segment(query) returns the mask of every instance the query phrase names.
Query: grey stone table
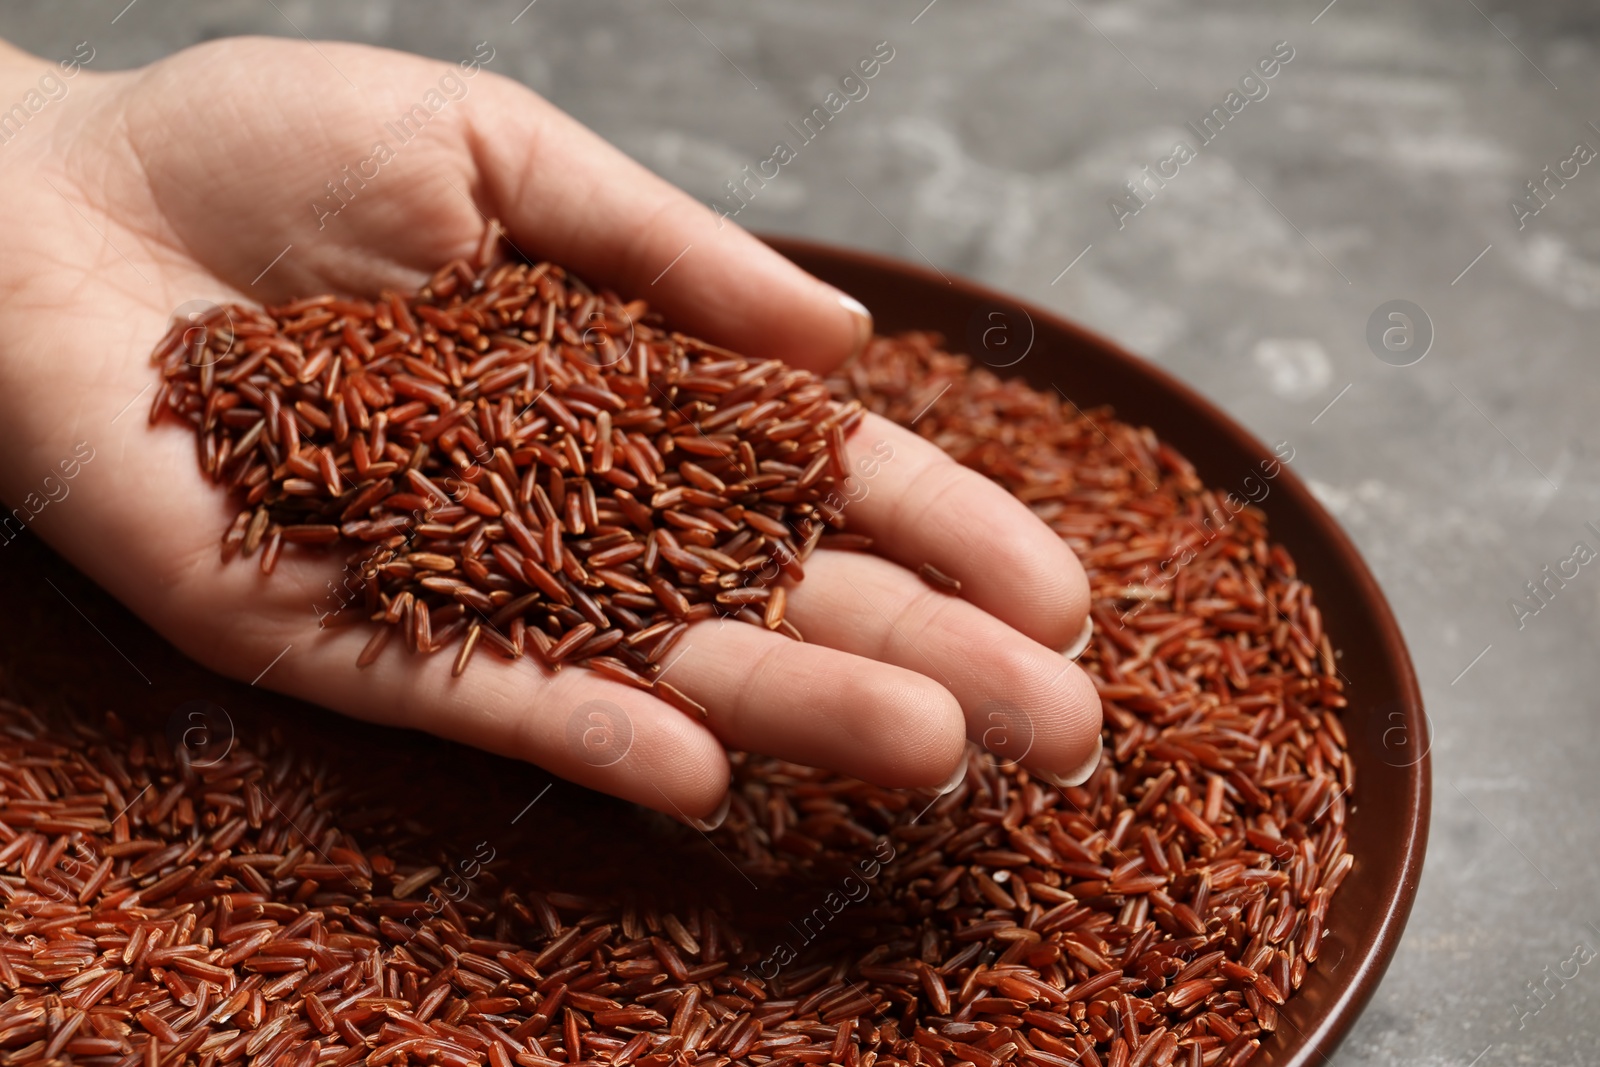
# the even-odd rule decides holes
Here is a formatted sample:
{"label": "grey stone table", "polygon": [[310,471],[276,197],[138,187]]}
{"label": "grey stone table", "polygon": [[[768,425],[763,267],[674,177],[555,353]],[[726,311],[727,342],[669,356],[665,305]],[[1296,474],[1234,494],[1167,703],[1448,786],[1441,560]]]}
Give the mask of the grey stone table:
{"label": "grey stone table", "polygon": [[[1435,0],[1398,5],[1365,0],[1232,0],[1195,6],[1167,0],[893,0],[789,4],[688,0],[481,0],[468,3],[282,0],[10,0],[0,11],[0,34],[53,58],[90,39],[96,70],[140,64],[205,38],[244,33],[361,40],[458,60],[491,41],[494,70],[526,82],[651,168],[709,203],[760,161],[882,40],[894,51],[876,79],[740,211],[741,224],[875,249],[971,276],[1085,322],[1191,381],[1264,439],[1294,443],[1296,467],[1356,539],[1394,603],[1416,658],[1435,729],[1435,800],[1430,853],[1417,905],[1396,962],[1338,1059],[1341,1064],[1592,1064],[1600,1061],[1600,962],[1567,964],[1600,950],[1600,776],[1596,774],[1600,568],[1573,563],[1575,541],[1600,551],[1600,481],[1587,463],[1600,446],[1590,418],[1600,387],[1585,353],[1600,304],[1600,166],[1584,164],[1600,145],[1600,17],[1584,3]],[[1428,324],[1383,320],[1398,351],[1368,347],[1368,317],[1397,298],[1419,305],[1432,325],[1431,349],[1413,365]],[[1240,80],[1278,47],[1272,79]]]}

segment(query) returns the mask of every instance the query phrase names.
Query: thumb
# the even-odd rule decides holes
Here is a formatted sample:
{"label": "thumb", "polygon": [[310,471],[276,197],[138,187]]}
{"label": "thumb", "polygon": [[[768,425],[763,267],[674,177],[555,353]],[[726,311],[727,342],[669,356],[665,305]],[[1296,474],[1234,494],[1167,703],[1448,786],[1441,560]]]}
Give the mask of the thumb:
{"label": "thumb", "polygon": [[739,227],[656,176],[539,97],[514,82],[491,75],[483,107],[474,111],[472,123],[481,194],[507,228],[511,241],[527,256],[562,263],[593,284],[612,287],[625,299],[644,299],[677,327],[715,343],[757,358],[773,358],[824,373],[864,347],[873,330],[870,315],[858,301],[808,274]]}

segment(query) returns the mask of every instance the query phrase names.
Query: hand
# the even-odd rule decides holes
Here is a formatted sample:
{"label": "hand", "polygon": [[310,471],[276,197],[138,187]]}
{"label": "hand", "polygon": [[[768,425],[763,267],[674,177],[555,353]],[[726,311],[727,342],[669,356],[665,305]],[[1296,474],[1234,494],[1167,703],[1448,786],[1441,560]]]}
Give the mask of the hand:
{"label": "hand", "polygon": [[[734,349],[823,371],[847,357],[870,333],[870,321],[845,298],[633,163],[523,87],[480,68],[488,48],[456,65],[350,45],[234,39],[193,48],[143,69],[108,75],[80,71],[0,149],[0,193],[10,210],[0,284],[0,491],[13,512],[0,533],[0,555],[24,522],[191,656],[218,670],[372,721],[414,727],[535,762],[573,780],[695,822],[719,819],[730,773],[723,746],[760,751],[897,787],[936,787],[964,765],[964,741],[985,739],[1044,775],[1066,776],[1099,752],[1099,701],[1088,679],[1058,652],[1081,633],[1088,607],[1088,585],[1076,558],[1023,504],[911,433],[871,417],[851,437],[850,453],[882,459],[864,497],[847,509],[851,528],[875,537],[885,557],[818,551],[787,609],[808,644],[737,622],[700,623],[683,638],[669,680],[710,710],[705,726],[647,694],[578,669],[551,674],[527,658],[508,665],[484,654],[461,679],[451,678],[451,655],[387,655],[364,672],[354,665],[369,628],[317,628],[337,564],[309,553],[286,552],[271,579],[249,562],[221,563],[218,542],[237,506],[201,477],[188,427],[146,423],[156,375],[147,358],[177,308],[192,300],[275,302],[306,293],[414,288],[436,266],[472,251],[490,216],[503,220],[516,247],[660,309],[678,327]],[[0,102],[21,99],[53,65],[0,45]],[[927,561],[962,582],[962,597],[931,589],[913,571]]]}

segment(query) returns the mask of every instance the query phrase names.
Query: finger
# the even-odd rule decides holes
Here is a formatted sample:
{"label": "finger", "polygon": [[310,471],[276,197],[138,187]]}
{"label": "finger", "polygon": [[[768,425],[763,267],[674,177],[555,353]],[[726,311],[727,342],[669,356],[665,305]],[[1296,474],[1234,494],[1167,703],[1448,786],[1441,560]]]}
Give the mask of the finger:
{"label": "finger", "polygon": [[923,673],[942,684],[961,702],[968,738],[1063,785],[1087,775],[1100,751],[1101,702],[1091,681],[1075,664],[962,599],[934,589],[903,568],[871,555],[821,550],[807,562],[805,578],[789,592],[786,615],[810,641]]}
{"label": "finger", "polygon": [[369,668],[358,668],[355,661],[374,630],[362,624],[321,631],[308,624],[283,640],[290,646],[259,680],[263,685],[365,720],[420,730],[541,766],[553,774],[688,821],[715,817],[728,791],[729,768],[723,747],[707,729],[648,693],[576,667],[551,674],[526,658],[510,663],[480,649],[461,676],[451,676],[458,645],[430,655],[409,655],[397,634]]}
{"label": "finger", "polygon": [[927,563],[961,583],[960,597],[1051,649],[1066,649],[1083,631],[1090,603],[1088,580],[1074,553],[1027,506],[995,482],[959,464],[932,443],[882,417],[868,415],[845,442],[851,475],[839,488],[849,529],[872,536],[875,550],[913,571]]}
{"label": "finger", "polygon": [[947,781],[963,759],[966,729],[960,707],[950,692],[912,668],[870,661],[826,646],[798,641],[740,620],[718,620],[693,626],[667,661],[663,676],[708,709],[708,725],[729,747],[762,753],[839,772],[889,787],[933,787]]}
{"label": "finger", "polygon": [[825,371],[860,349],[871,335],[871,318],[860,303],[804,272],[742,229],[654,175],[567,116],[515,83],[492,76],[483,107],[474,111],[475,145],[486,198],[527,254],[560,262],[597,284],[609,285],[629,299],[645,298],[678,328],[741,352]]}

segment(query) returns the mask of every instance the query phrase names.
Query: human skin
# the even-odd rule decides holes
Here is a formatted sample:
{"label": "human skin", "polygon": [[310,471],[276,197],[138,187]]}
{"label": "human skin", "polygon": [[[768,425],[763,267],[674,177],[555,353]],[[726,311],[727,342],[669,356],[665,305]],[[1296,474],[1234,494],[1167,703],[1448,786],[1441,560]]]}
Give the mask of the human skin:
{"label": "human skin", "polygon": [[[1023,504],[912,433],[870,416],[847,441],[851,456],[894,452],[846,514],[851,529],[874,537],[881,555],[817,551],[786,612],[808,639],[803,643],[742,623],[697,623],[681,641],[670,680],[709,710],[703,725],[644,692],[589,673],[479,657],[462,678],[451,678],[451,655],[407,656],[395,645],[367,670],[354,666],[367,626],[319,629],[317,612],[338,563],[315,553],[285,552],[270,580],[249,563],[222,563],[218,543],[237,506],[201,476],[190,428],[171,421],[148,427],[152,350],[178,308],[193,300],[275,302],[303,294],[413,288],[442,262],[471,254],[489,218],[501,219],[515,248],[657,308],[677,327],[738,351],[825,372],[857,349],[871,323],[849,300],[631,161],[527,89],[488,71],[358,45],[235,38],[195,47],[135,71],[75,74],[0,150],[0,199],[9,209],[0,273],[0,499],[17,509],[82,441],[94,450],[64,501],[40,510],[28,527],[196,660],[220,671],[363,719],[424,730],[536,763],[567,778],[705,826],[726,810],[727,747],[769,753],[895,787],[936,788],[963,765],[966,739],[989,742],[1048,780],[1065,781],[1099,753],[1100,703],[1088,678],[1060,654],[1084,629],[1089,589],[1079,561]],[[453,71],[464,88],[333,214],[326,184],[371,155],[375,139]],[[570,726],[597,699],[620,708],[630,740],[623,757],[600,767]],[[0,44],[0,108],[23,99],[56,64]],[[927,561],[963,583],[959,597],[932,589],[914,571]]]}

